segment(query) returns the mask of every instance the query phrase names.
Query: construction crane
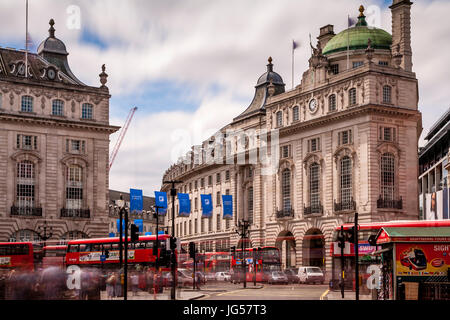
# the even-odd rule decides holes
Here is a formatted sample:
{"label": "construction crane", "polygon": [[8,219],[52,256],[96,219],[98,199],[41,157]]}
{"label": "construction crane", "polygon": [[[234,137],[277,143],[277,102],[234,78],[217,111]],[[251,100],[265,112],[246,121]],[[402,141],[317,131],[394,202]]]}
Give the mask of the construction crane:
{"label": "construction crane", "polygon": [[136,107],[135,107],[130,110],[125,123],[120,132],[118,139],[114,148],[110,156],[109,163],[109,170],[110,170],[123,140],[128,129],[130,123],[134,115],[134,114],[138,108]]}

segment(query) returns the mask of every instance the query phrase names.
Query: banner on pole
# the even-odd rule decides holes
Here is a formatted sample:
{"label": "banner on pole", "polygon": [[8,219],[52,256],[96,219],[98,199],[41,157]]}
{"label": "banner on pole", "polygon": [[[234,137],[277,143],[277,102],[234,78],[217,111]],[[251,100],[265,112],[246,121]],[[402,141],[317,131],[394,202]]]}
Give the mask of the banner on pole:
{"label": "banner on pole", "polygon": [[136,212],[138,213],[142,213],[143,207],[143,195],[142,190],[138,189],[130,189],[130,213]]}
{"label": "banner on pole", "polygon": [[189,194],[183,193],[178,193],[179,207],[179,216],[185,217],[189,217],[190,213],[190,203]]}
{"label": "banner on pole", "polygon": [[[120,219],[117,219],[117,224],[116,222],[117,228],[117,232],[120,236]],[[123,219],[122,221],[122,237],[124,234],[125,226],[125,222]]]}
{"label": "banner on pole", "polygon": [[149,236],[152,235],[152,232],[145,232],[145,236]]}
{"label": "banner on pole", "polygon": [[143,219],[135,219],[134,222],[135,225],[138,226],[140,234],[142,231],[143,233]]}
{"label": "banner on pole", "polygon": [[232,219],[233,213],[233,204],[232,195],[222,195],[222,201],[223,215],[223,219]]}
{"label": "banner on pole", "polygon": [[[164,207],[163,208],[159,208],[158,211],[159,215],[165,215],[167,211],[167,194],[168,193],[164,192],[155,191],[155,204],[160,207]],[[156,213],[156,210],[155,211]]]}
{"label": "banner on pole", "polygon": [[207,194],[207,195],[202,194],[201,197],[202,215],[202,217],[206,217],[208,218],[212,217],[213,206],[212,205],[212,198],[211,194]]}

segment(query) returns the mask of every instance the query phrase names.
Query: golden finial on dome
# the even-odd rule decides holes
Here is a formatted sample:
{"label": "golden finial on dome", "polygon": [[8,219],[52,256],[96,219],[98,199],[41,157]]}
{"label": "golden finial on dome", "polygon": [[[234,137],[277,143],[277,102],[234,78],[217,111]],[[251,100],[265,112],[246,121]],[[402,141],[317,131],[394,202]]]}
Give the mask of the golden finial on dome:
{"label": "golden finial on dome", "polygon": [[360,13],[359,17],[363,17],[365,15],[363,14],[365,9],[363,5],[361,5],[359,9]]}

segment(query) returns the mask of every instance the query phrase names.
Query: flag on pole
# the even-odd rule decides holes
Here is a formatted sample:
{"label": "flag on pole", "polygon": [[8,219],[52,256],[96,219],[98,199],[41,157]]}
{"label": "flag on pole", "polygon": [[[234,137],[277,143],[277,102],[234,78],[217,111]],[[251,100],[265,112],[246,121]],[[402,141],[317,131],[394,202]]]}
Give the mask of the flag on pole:
{"label": "flag on pole", "polygon": [[350,17],[348,14],[348,26],[349,28],[356,24],[358,20],[358,19],[354,17]]}
{"label": "flag on pole", "polygon": [[298,47],[298,43],[293,40],[293,50],[294,50]]}

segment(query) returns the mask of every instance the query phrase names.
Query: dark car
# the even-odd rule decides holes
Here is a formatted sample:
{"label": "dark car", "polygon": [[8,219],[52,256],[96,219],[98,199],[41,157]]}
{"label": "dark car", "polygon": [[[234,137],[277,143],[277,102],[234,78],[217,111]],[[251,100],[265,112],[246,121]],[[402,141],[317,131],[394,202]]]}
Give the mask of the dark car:
{"label": "dark car", "polygon": [[284,272],[286,276],[287,276],[290,283],[299,283],[299,278],[297,272],[293,269],[285,269]]}

